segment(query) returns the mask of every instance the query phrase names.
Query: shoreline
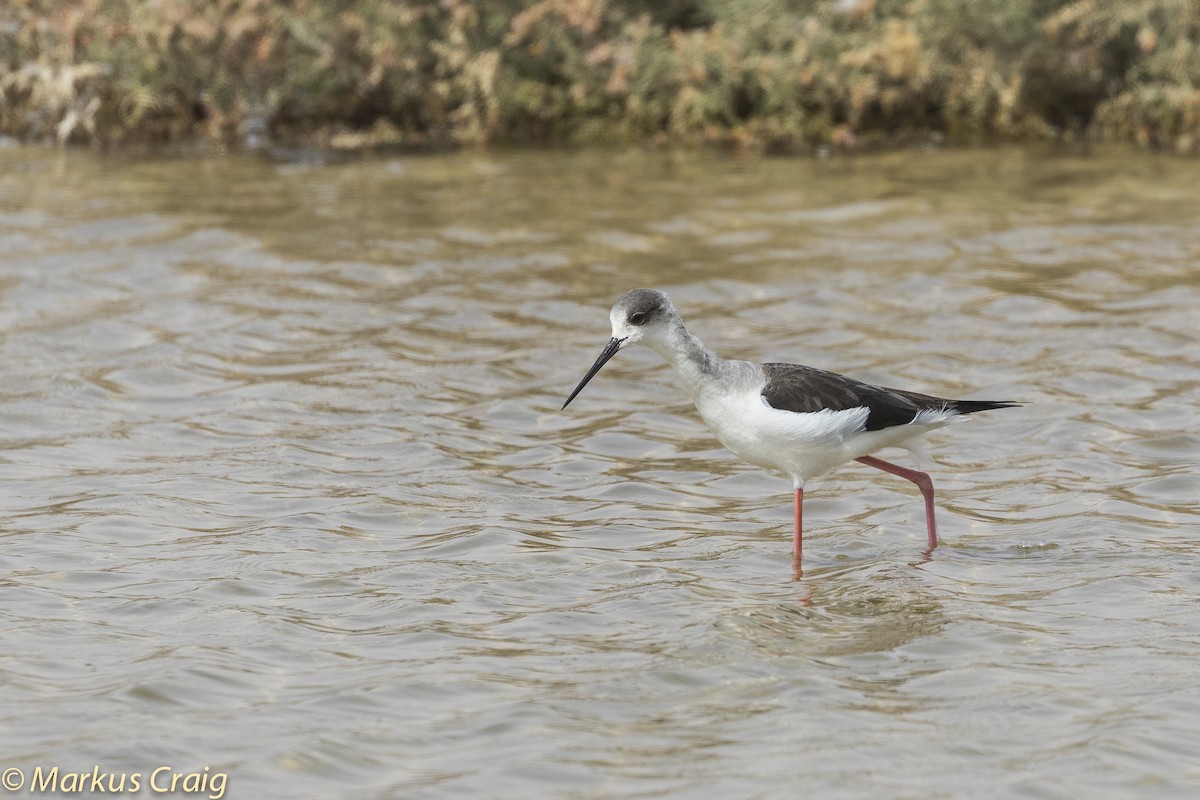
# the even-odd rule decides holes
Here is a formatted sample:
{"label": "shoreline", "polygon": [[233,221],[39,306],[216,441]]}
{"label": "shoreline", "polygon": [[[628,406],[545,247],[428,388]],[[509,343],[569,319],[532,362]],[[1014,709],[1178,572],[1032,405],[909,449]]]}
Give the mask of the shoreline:
{"label": "shoreline", "polygon": [[0,11],[0,135],[18,141],[114,148],[194,143],[253,150],[275,147],[349,152],[396,148],[420,151],[478,147],[593,146],[708,149],[767,154],[800,155],[1041,142],[1122,143],[1184,155],[1200,154],[1200,10],[1167,0],[1143,0],[1111,9],[1080,1],[959,4],[950,0],[790,2],[786,0],[625,0],[554,0],[471,3],[455,0],[393,4],[353,0],[336,4],[297,0],[287,9],[228,0],[150,3],[139,0],[13,0]]}

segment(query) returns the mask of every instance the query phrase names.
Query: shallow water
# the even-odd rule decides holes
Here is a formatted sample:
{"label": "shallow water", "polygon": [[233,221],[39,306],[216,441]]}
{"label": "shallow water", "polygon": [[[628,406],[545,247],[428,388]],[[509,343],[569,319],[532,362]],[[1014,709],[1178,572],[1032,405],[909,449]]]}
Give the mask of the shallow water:
{"label": "shallow water", "polygon": [[[1026,150],[914,153],[815,162],[636,153],[495,153],[284,164],[246,157],[144,159],[0,148],[0,336],[5,370],[0,407],[2,769],[143,775],[157,768],[228,776],[225,797],[916,798],[1193,797],[1200,788],[1200,432],[1200,201],[1200,163],[1123,152],[1080,155]],[[945,428],[929,438],[943,544],[927,556],[920,498],[908,483],[853,464],[808,487],[805,577],[791,581],[789,483],[740,462],[712,440],[660,358],[644,348],[620,354],[564,413],[557,409],[608,338],[607,307],[620,292],[642,284],[667,288],[694,332],[725,357],[799,361],[922,392],[1028,402]]]}

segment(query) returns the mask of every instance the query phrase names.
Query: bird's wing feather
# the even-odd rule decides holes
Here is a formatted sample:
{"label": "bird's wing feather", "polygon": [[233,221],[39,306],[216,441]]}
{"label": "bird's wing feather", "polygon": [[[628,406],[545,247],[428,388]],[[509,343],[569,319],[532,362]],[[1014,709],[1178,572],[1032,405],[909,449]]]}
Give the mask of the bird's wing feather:
{"label": "bird's wing feather", "polygon": [[800,413],[812,413],[827,409],[837,411],[865,407],[869,411],[863,430],[876,430],[912,422],[920,411],[953,410],[953,402],[937,397],[872,385],[835,373],[806,366],[782,363],[768,363],[763,365],[766,381],[761,395],[772,408]]}

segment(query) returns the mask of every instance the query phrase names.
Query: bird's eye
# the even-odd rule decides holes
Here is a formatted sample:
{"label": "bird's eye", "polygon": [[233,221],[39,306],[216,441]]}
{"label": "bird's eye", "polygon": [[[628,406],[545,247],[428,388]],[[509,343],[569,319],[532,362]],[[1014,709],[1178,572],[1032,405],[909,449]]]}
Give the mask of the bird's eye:
{"label": "bird's eye", "polygon": [[629,316],[629,322],[634,325],[641,325],[645,323],[647,314],[643,312],[636,312]]}

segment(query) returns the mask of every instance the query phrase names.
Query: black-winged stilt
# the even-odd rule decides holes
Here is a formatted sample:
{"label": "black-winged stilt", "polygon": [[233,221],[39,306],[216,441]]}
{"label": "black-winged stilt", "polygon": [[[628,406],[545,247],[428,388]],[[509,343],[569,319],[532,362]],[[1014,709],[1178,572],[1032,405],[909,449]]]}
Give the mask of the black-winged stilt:
{"label": "black-winged stilt", "polygon": [[930,475],[875,458],[870,454],[888,446],[916,450],[920,436],[964,414],[1019,405],[1009,401],[953,400],[867,384],[839,374],[803,365],[726,360],[717,356],[688,331],[665,292],[638,288],[621,296],[609,312],[613,336],[561,408],[565,409],[599,370],[622,348],[641,342],[660,353],[680,376],[704,422],[724,445],[746,461],[791,478],[794,488],[794,557],[798,568],[802,552],[802,511],[804,483],[852,459],[916,483],[924,497],[929,549],[937,547],[933,484]]}

